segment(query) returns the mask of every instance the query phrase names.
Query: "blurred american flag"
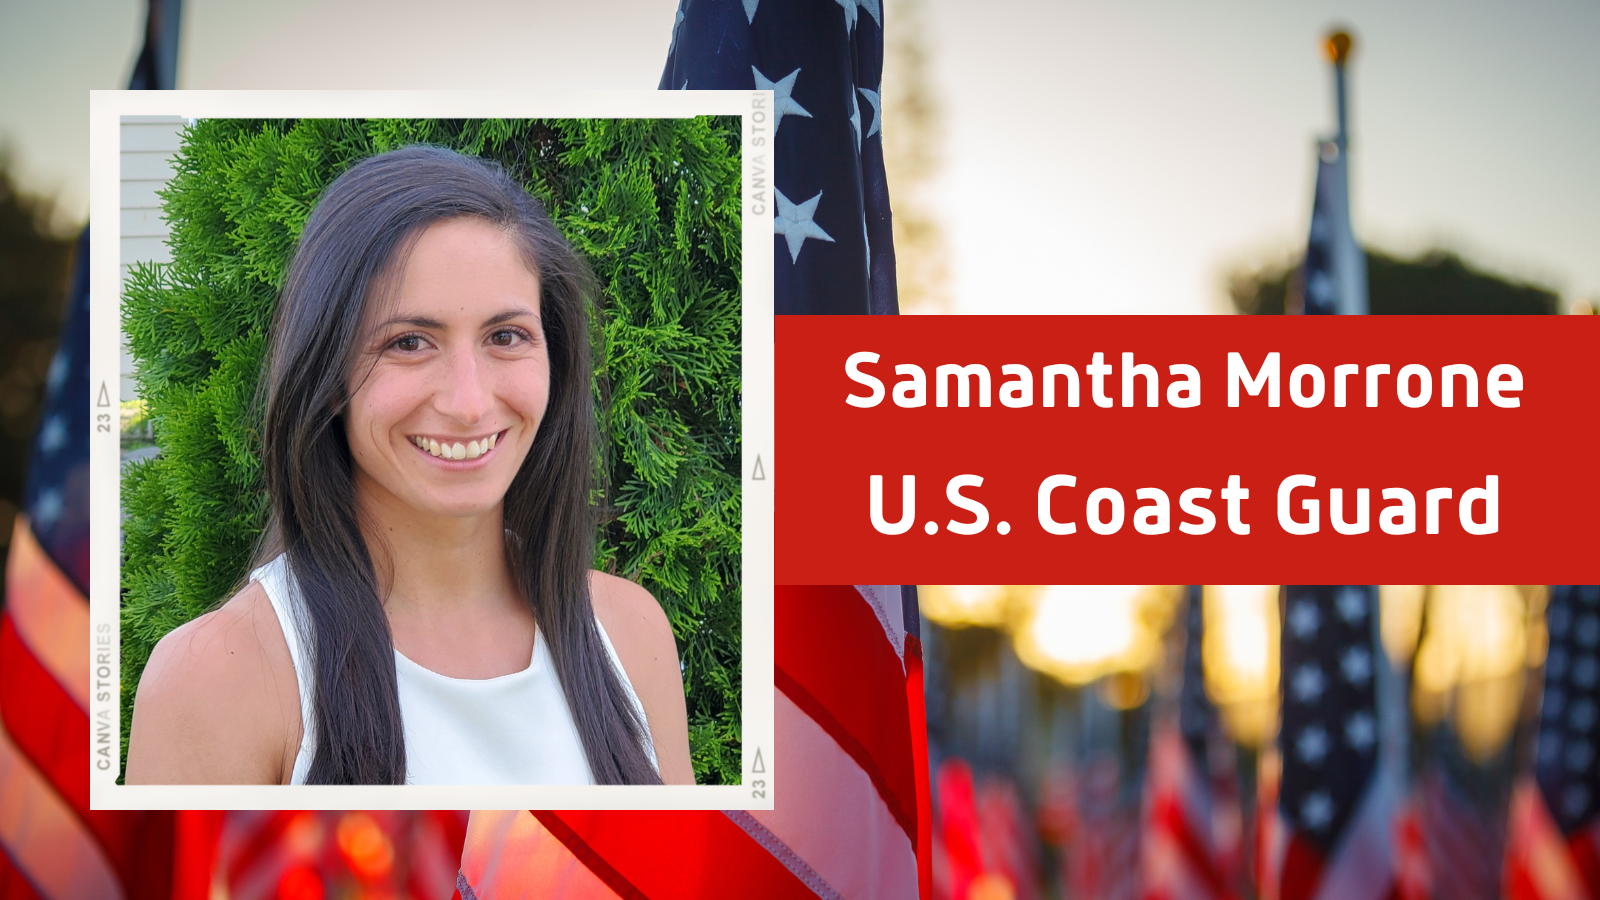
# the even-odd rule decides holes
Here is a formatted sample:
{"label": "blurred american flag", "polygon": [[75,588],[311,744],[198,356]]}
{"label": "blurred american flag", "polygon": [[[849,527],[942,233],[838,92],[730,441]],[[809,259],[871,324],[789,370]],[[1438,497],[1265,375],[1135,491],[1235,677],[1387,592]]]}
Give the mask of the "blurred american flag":
{"label": "blurred american flag", "polygon": [[1533,778],[1523,780],[1514,797],[1505,877],[1506,893],[1517,900],[1562,900],[1600,897],[1600,629],[1600,585],[1552,585],[1545,616],[1549,642],[1545,657],[1543,690]]}
{"label": "blurred american flag", "polygon": [[1262,812],[1277,821],[1262,823],[1262,896],[1290,900],[1332,896],[1354,900],[1383,900],[1394,890],[1393,826],[1400,790],[1398,774],[1380,763],[1379,666],[1387,664],[1377,639],[1377,591],[1371,586],[1286,586],[1281,650],[1282,696],[1279,752],[1282,762],[1276,802]]}
{"label": "blurred american flag", "polygon": [[[77,242],[67,320],[49,372],[38,432],[34,440],[22,513],[17,517],[7,563],[6,604],[0,619],[0,851],[0,898],[166,898],[171,891],[176,819],[171,812],[94,812],[89,809],[91,675],[87,592],[89,569],[88,450],[92,399],[88,379],[88,229]],[[114,423],[117,408],[107,399],[101,411]],[[117,748],[109,745],[110,763],[116,765]]]}

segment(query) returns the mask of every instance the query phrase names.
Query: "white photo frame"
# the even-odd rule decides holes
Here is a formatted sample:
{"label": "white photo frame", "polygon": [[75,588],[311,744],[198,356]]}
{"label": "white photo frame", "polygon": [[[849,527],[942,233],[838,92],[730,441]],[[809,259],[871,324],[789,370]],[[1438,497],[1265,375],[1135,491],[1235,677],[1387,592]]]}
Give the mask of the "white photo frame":
{"label": "white photo frame", "polygon": [[771,91],[178,91],[162,92],[92,91],[90,98],[90,211],[96,234],[90,250],[90,404],[104,392],[116,397],[120,366],[121,124],[125,117],[178,116],[185,118],[668,118],[736,114],[742,121],[742,469],[741,784],[729,785],[605,786],[505,786],[119,785],[120,755],[120,441],[116,432],[94,433],[90,450],[91,556],[90,592],[91,724],[90,803],[91,809],[543,809],[772,809],[775,797],[773,598],[774,360],[773,244],[767,190],[770,168],[759,149],[773,101]]}

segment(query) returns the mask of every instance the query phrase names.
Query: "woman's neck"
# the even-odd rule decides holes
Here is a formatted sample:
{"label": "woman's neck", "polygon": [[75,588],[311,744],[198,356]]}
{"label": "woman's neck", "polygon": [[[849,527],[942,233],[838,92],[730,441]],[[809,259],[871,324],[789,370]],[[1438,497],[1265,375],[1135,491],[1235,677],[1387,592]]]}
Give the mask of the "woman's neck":
{"label": "woman's neck", "polygon": [[[471,516],[441,516],[422,513],[357,475],[356,498],[363,530],[397,650],[420,664],[455,677],[488,677],[525,667],[532,646],[533,616],[522,600],[507,561],[502,506]],[[498,663],[484,660],[492,671],[478,672],[461,655],[466,650],[502,660]]]}

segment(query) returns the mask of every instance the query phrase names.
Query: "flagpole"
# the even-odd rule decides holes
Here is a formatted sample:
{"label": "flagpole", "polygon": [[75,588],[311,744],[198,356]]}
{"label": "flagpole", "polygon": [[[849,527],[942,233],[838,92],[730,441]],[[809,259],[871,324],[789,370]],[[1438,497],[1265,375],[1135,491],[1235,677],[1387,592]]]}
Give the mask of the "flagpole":
{"label": "flagpole", "polygon": [[1337,127],[1336,141],[1342,158],[1348,149],[1348,133],[1346,79],[1346,64],[1353,48],[1353,40],[1349,33],[1341,30],[1328,35],[1325,44],[1325,51],[1334,66]]}

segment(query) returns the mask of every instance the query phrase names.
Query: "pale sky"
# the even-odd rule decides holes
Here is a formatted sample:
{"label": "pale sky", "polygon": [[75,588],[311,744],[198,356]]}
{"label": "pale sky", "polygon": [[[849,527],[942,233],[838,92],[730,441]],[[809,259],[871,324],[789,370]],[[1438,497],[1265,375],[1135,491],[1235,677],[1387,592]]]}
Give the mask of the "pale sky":
{"label": "pale sky", "polygon": [[[944,101],[947,161],[939,195],[950,246],[957,309],[972,312],[1222,312],[1223,276],[1232,266],[1283,258],[1304,242],[1312,187],[1314,138],[1332,125],[1330,77],[1317,49],[1327,25],[1348,24],[1359,40],[1352,67],[1353,209],[1357,236],[1382,248],[1409,253],[1441,243],[1496,271],[1543,282],[1570,298],[1600,296],[1600,6],[1589,0],[1562,2],[1188,2],[1169,0],[979,3],[928,0],[936,80]],[[670,38],[676,0],[473,2],[295,0],[261,3],[185,0],[180,88],[359,88],[654,87]],[[65,218],[79,220],[87,207],[87,90],[124,84],[142,27],[143,4],[134,0],[8,0],[0,6],[0,144],[9,145],[28,189],[60,196]]]}
{"label": "pale sky", "polygon": [[1334,126],[1331,73],[1319,54],[1320,38],[1332,23],[1348,24],[1358,41],[1351,67],[1352,209],[1357,237],[1384,249],[1409,253],[1442,244],[1495,271],[1540,281],[1570,298],[1600,296],[1600,4],[1587,0],[1567,2],[1192,2],[1173,0],[976,3],[930,0],[948,129],[944,212],[953,249],[956,308],[969,312],[1189,312],[1227,309],[1224,274],[1234,265],[1280,258],[1304,245],[1313,193],[1313,138]]}

